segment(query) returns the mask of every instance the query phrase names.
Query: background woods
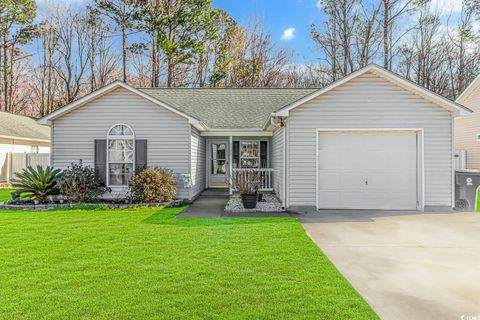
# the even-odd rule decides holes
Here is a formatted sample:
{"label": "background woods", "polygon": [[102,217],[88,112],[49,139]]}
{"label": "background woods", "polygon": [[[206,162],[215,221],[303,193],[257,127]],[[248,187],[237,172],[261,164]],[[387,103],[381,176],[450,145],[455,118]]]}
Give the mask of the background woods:
{"label": "background woods", "polygon": [[322,87],[370,63],[376,63],[444,96],[455,99],[480,71],[480,5],[474,0],[463,0],[461,13],[446,17],[432,6],[429,0],[319,0],[318,5],[320,10],[317,21],[310,26],[310,35],[317,59],[299,62],[300,52],[293,52],[280,46],[265,27],[261,17],[253,17],[247,21],[238,22],[225,11],[215,8],[209,0],[92,0],[84,7],[45,6],[40,13],[34,0],[0,0],[0,110],[35,116],[42,116],[114,80],[121,80],[135,86],[148,87]]}

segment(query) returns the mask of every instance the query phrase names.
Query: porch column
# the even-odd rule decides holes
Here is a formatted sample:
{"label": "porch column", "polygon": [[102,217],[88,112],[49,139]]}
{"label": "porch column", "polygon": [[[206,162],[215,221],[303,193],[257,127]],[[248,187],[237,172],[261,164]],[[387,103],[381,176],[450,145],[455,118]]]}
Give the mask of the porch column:
{"label": "porch column", "polygon": [[233,192],[232,186],[233,180],[233,137],[231,136],[229,136],[229,149],[228,147],[229,153],[228,157],[229,164],[228,169],[229,167],[229,180],[228,178],[229,186],[229,194],[231,195]]}

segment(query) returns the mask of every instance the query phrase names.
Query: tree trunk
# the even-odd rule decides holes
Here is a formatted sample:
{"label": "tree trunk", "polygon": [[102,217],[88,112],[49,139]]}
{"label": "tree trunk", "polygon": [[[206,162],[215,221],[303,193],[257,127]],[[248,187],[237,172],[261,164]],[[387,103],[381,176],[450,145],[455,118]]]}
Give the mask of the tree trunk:
{"label": "tree trunk", "polygon": [[122,28],[122,59],[123,77],[123,82],[127,83],[127,38],[125,21],[123,19],[121,28]]}
{"label": "tree trunk", "polygon": [[4,31],[3,36],[3,80],[4,100],[4,110],[7,111],[11,111],[9,110],[8,91],[8,44],[8,33]]}
{"label": "tree trunk", "polygon": [[90,66],[90,70],[91,74],[90,81],[90,91],[93,92],[96,88],[96,84],[95,65],[95,53],[96,55],[95,40],[96,35],[95,32],[95,27],[93,27],[91,33],[91,47]]}
{"label": "tree trunk", "polygon": [[[167,56],[167,66],[168,72],[167,83],[167,87],[172,87],[174,84],[174,75],[175,77],[174,71],[175,65],[174,67],[175,59],[175,53],[171,51],[173,49],[169,48],[166,54]],[[173,44],[175,40],[175,29],[172,27],[169,28],[169,33],[168,37],[170,44]]]}
{"label": "tree trunk", "polygon": [[158,82],[158,72],[157,41],[157,34],[155,30],[152,30],[152,34],[151,61],[151,65],[152,63],[151,70],[151,87],[158,87],[159,83]]}
{"label": "tree trunk", "polygon": [[384,7],[383,26],[383,36],[384,58],[384,68],[389,69],[389,63],[390,59],[389,58],[390,54],[389,45],[389,40],[390,28],[389,21],[390,5],[390,1],[388,0],[383,0]]}

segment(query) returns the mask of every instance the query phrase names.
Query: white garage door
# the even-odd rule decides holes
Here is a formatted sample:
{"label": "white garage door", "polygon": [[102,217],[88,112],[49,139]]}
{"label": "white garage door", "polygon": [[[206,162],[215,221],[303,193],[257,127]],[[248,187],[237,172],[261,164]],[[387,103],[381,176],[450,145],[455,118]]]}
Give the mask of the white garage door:
{"label": "white garage door", "polygon": [[338,132],[320,132],[318,139],[318,204],[320,209],[394,209],[413,210],[417,208],[417,140],[416,133],[412,131],[380,132]]}

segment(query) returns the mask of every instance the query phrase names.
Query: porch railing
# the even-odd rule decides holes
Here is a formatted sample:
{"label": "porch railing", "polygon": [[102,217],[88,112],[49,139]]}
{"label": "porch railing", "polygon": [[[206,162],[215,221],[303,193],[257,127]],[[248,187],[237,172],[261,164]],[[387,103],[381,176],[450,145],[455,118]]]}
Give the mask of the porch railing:
{"label": "porch railing", "polygon": [[251,172],[253,170],[259,172],[260,186],[259,184],[259,191],[273,191],[273,173],[274,169],[270,168],[263,168],[255,169],[247,168],[249,169],[243,168],[233,168],[233,190],[237,189],[237,186],[242,179],[246,179],[247,172]]}

